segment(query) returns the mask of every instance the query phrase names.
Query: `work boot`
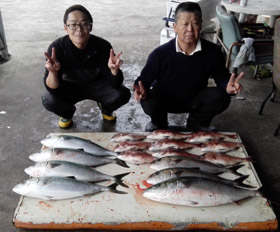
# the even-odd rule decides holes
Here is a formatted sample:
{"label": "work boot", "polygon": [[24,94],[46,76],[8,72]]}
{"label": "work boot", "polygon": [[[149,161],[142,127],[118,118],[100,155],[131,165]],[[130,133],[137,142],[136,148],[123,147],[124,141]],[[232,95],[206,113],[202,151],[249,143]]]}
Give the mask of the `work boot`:
{"label": "work boot", "polygon": [[114,121],[115,121],[117,117],[116,116],[114,113],[115,112],[109,112],[103,108],[102,107],[101,103],[96,102],[98,103],[97,104],[101,111],[103,119],[109,121],[113,122]]}
{"label": "work boot", "polygon": [[145,127],[145,132],[152,132],[156,130],[162,129],[166,129],[168,127],[166,126],[158,126],[156,125],[151,121],[147,123]]}
{"label": "work boot", "polygon": [[60,128],[65,129],[70,128],[72,125],[72,117],[71,119],[67,119],[62,117],[60,117],[59,122],[60,123],[58,123]]}
{"label": "work boot", "polygon": [[204,131],[205,132],[217,132],[217,130],[215,126],[210,126],[212,125],[206,126],[202,126],[193,119],[194,118],[189,117],[187,123],[186,127],[187,131],[192,132]]}

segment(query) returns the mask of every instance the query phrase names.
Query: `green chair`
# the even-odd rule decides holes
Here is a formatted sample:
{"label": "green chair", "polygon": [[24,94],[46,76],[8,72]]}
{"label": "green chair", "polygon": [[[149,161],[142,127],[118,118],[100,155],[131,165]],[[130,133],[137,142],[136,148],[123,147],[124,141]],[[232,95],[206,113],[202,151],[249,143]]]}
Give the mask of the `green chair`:
{"label": "green chair", "polygon": [[[226,67],[231,68],[232,64],[236,57],[243,43],[242,39],[246,37],[250,37],[254,38],[253,46],[255,53],[255,62],[248,62],[243,65],[257,65],[264,64],[273,63],[273,40],[269,39],[258,39],[261,37],[265,37],[263,33],[266,31],[264,26],[259,24],[245,24],[241,26],[234,15],[228,13],[225,7],[219,4],[216,8],[216,13],[220,24],[220,28],[217,32],[217,41],[221,46],[226,56]],[[259,36],[259,34],[248,33],[248,29],[249,30],[262,33],[263,36]],[[237,73],[238,69],[233,69],[233,73]],[[254,75],[256,78],[257,71],[257,67]],[[261,30],[260,26],[263,27]]]}

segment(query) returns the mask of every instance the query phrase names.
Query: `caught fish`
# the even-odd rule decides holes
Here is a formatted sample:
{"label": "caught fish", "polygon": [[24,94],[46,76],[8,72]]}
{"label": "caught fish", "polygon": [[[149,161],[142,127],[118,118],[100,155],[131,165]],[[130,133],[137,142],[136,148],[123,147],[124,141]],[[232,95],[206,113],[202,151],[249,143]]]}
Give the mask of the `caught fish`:
{"label": "caught fish", "polygon": [[243,175],[235,171],[244,165],[228,166],[218,165],[207,161],[196,159],[188,157],[178,156],[168,156],[158,159],[150,165],[150,168],[154,170],[160,170],[168,168],[198,168],[202,171],[213,173],[221,174],[222,173],[228,172],[232,173],[236,175],[242,176]]}
{"label": "caught fish", "polygon": [[87,153],[81,150],[67,149],[53,148],[55,149],[45,149],[38,153],[31,154],[29,157],[32,161],[37,162],[54,161],[56,160],[61,161],[65,161],[83,165],[88,166],[95,167],[111,163],[114,163],[123,167],[128,168],[129,166],[123,161],[116,158],[111,158],[100,156],[96,156],[89,153]]}
{"label": "caught fish", "polygon": [[127,142],[122,142],[116,145],[114,149],[114,152],[121,152],[129,150],[145,150],[149,148],[151,144],[150,142],[132,141],[125,141]]}
{"label": "caught fish", "polygon": [[91,182],[97,182],[111,180],[122,186],[127,187],[122,181],[121,179],[129,173],[126,173],[114,176],[108,175],[95,170],[89,167],[81,165],[63,161],[50,161],[46,162],[41,162],[29,167],[24,170],[26,173],[32,177],[69,177],[74,178],[77,180]]}
{"label": "caught fish", "polygon": [[147,137],[144,135],[134,133],[130,133],[120,132],[122,133],[118,133],[112,136],[111,141],[112,142],[117,142],[134,141],[138,141],[143,140]]}
{"label": "caught fish", "polygon": [[253,159],[250,157],[243,158],[229,155],[228,154],[212,152],[208,152],[210,153],[206,153],[198,157],[202,160],[205,160],[213,163],[225,165],[234,165],[238,164],[242,162],[253,162]]}
{"label": "caught fish", "polygon": [[23,182],[16,185],[13,189],[14,192],[23,196],[41,199],[46,200],[59,200],[68,199],[90,195],[105,191],[108,191],[121,194],[126,194],[126,192],[117,190],[116,188],[119,184],[115,183],[109,186],[104,186],[96,184],[86,182],[64,177],[43,177],[41,178],[31,178]]}
{"label": "caught fish", "polygon": [[210,140],[221,140],[226,138],[235,139],[237,138],[237,135],[233,134],[225,134],[217,132],[207,132],[199,131],[201,132],[197,132],[189,134],[187,139],[186,141],[193,143],[203,143]]}
{"label": "caught fish", "polygon": [[147,183],[154,185],[167,180],[175,178],[184,177],[198,177],[207,178],[224,183],[235,186],[235,187],[244,188],[250,189],[255,187],[241,183],[250,176],[246,175],[233,180],[226,179],[212,173],[202,171],[198,169],[192,168],[167,168],[169,169],[164,169],[156,172],[150,175],[147,179]]}
{"label": "caught fish", "polygon": [[176,132],[168,130],[156,130],[154,131],[148,135],[147,134],[147,139],[156,140],[169,139],[178,140],[182,140],[188,138],[188,134],[180,133],[181,132]]}
{"label": "caught fish", "polygon": [[117,157],[121,160],[128,162],[126,163],[139,164],[144,164],[151,163],[157,159],[150,154],[146,152],[140,151],[123,151],[125,152],[121,152]]}
{"label": "caught fish", "polygon": [[166,140],[160,140],[153,142],[151,146],[150,145],[149,150],[153,151],[169,149],[171,149],[169,148],[183,150],[190,149],[200,147],[200,145],[192,143],[184,142],[185,141],[172,140],[168,140],[164,139]]}
{"label": "caught fish", "polygon": [[217,181],[205,178],[197,177],[183,177],[169,180],[159,183],[150,187],[143,192],[143,196],[154,201],[171,204],[178,205],[194,207],[202,207],[215,206],[222,205],[239,201],[251,197],[260,196],[257,190],[251,190],[243,189]]}
{"label": "caught fish", "polygon": [[183,150],[167,149],[165,150],[161,150],[153,152],[152,155],[155,157],[160,158],[168,156],[185,156],[193,158],[199,158],[200,156],[187,152]]}
{"label": "caught fish", "polygon": [[226,152],[238,149],[239,148],[245,146],[241,143],[233,142],[217,140],[211,140],[213,141],[209,141],[201,145],[200,148],[202,152]]}
{"label": "caught fish", "polygon": [[41,143],[45,146],[49,148],[60,148],[73,149],[77,149],[82,150],[88,153],[99,156],[116,156],[117,154],[109,150],[104,148],[97,144],[89,140],[84,139],[79,137],[67,135],[53,135],[42,140]]}

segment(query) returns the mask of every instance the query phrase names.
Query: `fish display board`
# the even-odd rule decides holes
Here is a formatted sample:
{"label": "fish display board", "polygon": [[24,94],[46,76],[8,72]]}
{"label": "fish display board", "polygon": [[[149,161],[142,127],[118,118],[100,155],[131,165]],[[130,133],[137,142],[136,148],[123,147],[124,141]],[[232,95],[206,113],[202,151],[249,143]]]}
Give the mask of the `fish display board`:
{"label": "fish display board", "polygon": [[[152,201],[143,197],[143,192],[147,187],[145,180],[155,171],[151,169],[149,164],[127,164],[131,167],[127,168],[111,163],[96,168],[96,170],[112,175],[116,175],[127,172],[131,173],[123,178],[124,183],[130,188],[119,186],[116,188],[129,194],[119,194],[111,192],[103,192],[88,196],[65,200],[49,201],[21,196],[13,218],[14,226],[18,228],[33,229],[89,229],[112,230],[196,230],[202,229],[211,230],[233,230],[237,231],[260,230],[273,230],[277,229],[278,225],[277,219],[267,199],[261,196],[252,197],[239,202],[210,207],[191,207],[168,204]],[[93,141],[103,147],[113,151],[116,143],[109,141],[115,133],[105,133],[65,133],[65,135],[71,135],[76,136]],[[251,162],[247,162],[237,171],[249,177],[242,183],[260,188],[262,185]],[[244,147],[242,147],[237,150],[229,152],[228,154],[239,157],[249,157]],[[228,173],[223,177],[230,179],[234,179],[234,174]],[[238,134],[236,139],[231,139],[231,141],[238,142],[242,142]],[[108,181],[103,183],[108,185],[112,183]],[[194,153],[200,152],[193,148]]]}

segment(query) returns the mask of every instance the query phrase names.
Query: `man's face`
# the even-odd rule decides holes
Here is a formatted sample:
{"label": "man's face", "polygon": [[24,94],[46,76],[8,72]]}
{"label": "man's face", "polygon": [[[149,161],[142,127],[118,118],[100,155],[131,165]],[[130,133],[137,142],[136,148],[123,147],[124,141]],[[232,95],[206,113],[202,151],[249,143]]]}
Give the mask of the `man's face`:
{"label": "man's face", "polygon": [[197,14],[186,12],[182,12],[178,14],[178,19],[176,23],[174,23],[174,30],[177,34],[179,43],[183,43],[187,45],[195,45],[199,37],[200,32],[201,28],[201,20],[195,15]]}
{"label": "man's face", "polygon": [[68,18],[66,22],[66,25],[64,25],[64,28],[66,32],[69,36],[71,41],[72,41],[75,46],[81,49],[85,48],[87,44],[89,39],[92,26],[89,22],[86,15],[83,12],[79,11],[73,11],[68,14]]}

